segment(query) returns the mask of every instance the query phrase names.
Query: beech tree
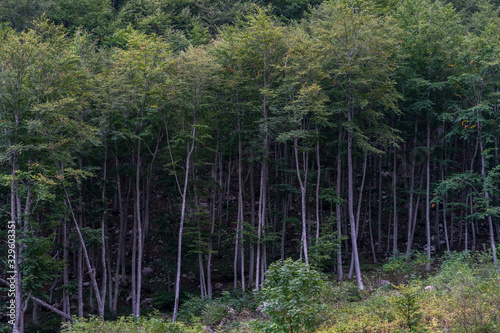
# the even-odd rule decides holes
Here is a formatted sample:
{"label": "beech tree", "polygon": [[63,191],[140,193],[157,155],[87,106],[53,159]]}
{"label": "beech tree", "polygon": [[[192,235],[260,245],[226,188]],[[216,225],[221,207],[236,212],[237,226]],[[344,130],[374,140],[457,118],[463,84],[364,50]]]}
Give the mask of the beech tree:
{"label": "beech tree", "polygon": [[[352,4],[342,1],[324,2],[313,14],[310,23],[311,34],[320,41],[320,49],[325,60],[324,65],[330,81],[325,90],[332,101],[332,109],[342,117],[342,125],[347,133],[348,216],[350,225],[353,264],[355,269],[358,288],[363,289],[357,242],[357,228],[354,213],[354,187],[353,154],[357,148],[367,153],[376,153],[381,152],[371,144],[368,132],[371,126],[382,119],[384,109],[397,110],[396,102],[398,95],[390,76],[395,68],[395,61],[391,57],[396,45],[388,22],[377,18],[369,13],[369,8],[364,4]],[[391,129],[383,124],[377,124],[379,135],[392,143],[396,142],[396,137]]]}
{"label": "beech tree", "polygon": [[[14,264],[9,269],[15,273],[15,286],[16,314],[13,328],[14,332],[24,332],[24,316],[31,294],[51,277],[50,270],[61,265],[57,262],[63,258],[51,259],[47,254],[50,250],[50,242],[40,233],[36,232],[37,226],[50,230],[58,226],[38,219],[35,214],[42,209],[49,209],[51,204],[61,199],[60,194],[65,178],[73,180],[84,175],[74,167],[75,154],[79,146],[92,139],[95,133],[93,128],[79,121],[78,112],[78,97],[70,89],[78,85],[78,80],[72,80],[78,74],[69,41],[65,37],[60,27],[52,25],[45,20],[35,21],[35,29],[18,33],[11,29],[7,29],[0,39],[0,75],[1,87],[0,94],[2,130],[2,164],[8,165],[9,172],[2,175],[2,185],[10,187],[10,219],[15,222],[17,234]],[[57,216],[65,211],[64,205],[52,205],[51,213]]]}
{"label": "beech tree", "polygon": [[[79,316],[131,313],[138,318],[145,307],[171,311],[177,321],[184,290],[198,288],[203,299],[217,296],[219,283],[228,283],[244,292],[262,288],[270,263],[292,257],[343,279],[356,277],[358,288],[363,289],[361,266],[370,261],[379,262],[401,251],[425,250],[428,258],[445,250],[491,249],[491,260],[497,263],[496,244],[500,235],[499,210],[499,8],[496,2],[481,0],[466,8],[463,3],[428,0],[376,0],[289,1],[264,9],[244,0],[198,1],[90,0],[71,6],[74,1],[14,1],[0,5],[0,217],[14,222],[17,231],[16,258],[11,267],[16,273],[16,331],[22,331],[25,323],[36,323],[47,315],[37,310],[41,305],[66,320]],[[0,265],[7,273],[7,242],[0,242]],[[42,20],[27,22],[47,10]],[[24,313],[32,313],[33,321],[24,320]],[[9,224],[0,225],[2,236]]]}

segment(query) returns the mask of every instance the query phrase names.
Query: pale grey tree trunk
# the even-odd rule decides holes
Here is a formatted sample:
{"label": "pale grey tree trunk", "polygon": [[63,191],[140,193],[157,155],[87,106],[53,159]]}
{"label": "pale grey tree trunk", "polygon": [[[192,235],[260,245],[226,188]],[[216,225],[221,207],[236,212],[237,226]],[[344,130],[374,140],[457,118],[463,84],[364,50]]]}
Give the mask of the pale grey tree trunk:
{"label": "pale grey tree trunk", "polygon": [[427,257],[428,261],[426,266],[426,270],[429,271],[431,267],[430,263],[431,257],[431,247],[430,224],[430,171],[431,173],[430,166],[430,114],[429,116],[430,110],[427,113],[427,135],[426,146],[427,150],[426,171],[426,228],[427,250]]}
{"label": "pale grey tree trunk", "polygon": [[[181,217],[179,229],[178,240],[177,268],[176,276],[175,289],[175,297],[174,304],[173,321],[176,322],[179,307],[180,289],[181,266],[182,258],[182,244],[183,230],[186,213],[187,190],[188,186],[189,175],[191,158],[195,145],[196,127],[196,117],[193,121],[191,132],[192,141],[191,144],[188,143],[186,148],[187,152],[184,182],[182,192],[180,192],[182,201],[181,208]],[[180,191],[179,182],[178,187]]]}
{"label": "pale grey tree trunk", "polygon": [[299,182],[301,193],[301,209],[302,231],[301,242],[304,258],[306,265],[309,265],[309,261],[307,241],[307,226],[306,197],[308,168],[307,165],[307,152],[303,152],[303,166],[304,180],[300,173],[300,167],[298,155],[298,142],[297,138],[294,138],[294,148],[296,169],[297,177]]}

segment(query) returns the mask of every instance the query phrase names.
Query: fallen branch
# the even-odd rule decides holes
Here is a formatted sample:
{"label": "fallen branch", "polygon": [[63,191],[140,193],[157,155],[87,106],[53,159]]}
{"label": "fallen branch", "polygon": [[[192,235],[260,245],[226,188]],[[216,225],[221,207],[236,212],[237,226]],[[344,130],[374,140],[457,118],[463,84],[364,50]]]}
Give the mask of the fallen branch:
{"label": "fallen branch", "polygon": [[[30,294],[29,298],[30,298],[35,302],[44,307],[52,311],[66,319],[72,321],[74,320],[74,318],[51,305],[36,297]],[[10,286],[9,282],[1,278],[0,277],[0,281],[8,286]]]}

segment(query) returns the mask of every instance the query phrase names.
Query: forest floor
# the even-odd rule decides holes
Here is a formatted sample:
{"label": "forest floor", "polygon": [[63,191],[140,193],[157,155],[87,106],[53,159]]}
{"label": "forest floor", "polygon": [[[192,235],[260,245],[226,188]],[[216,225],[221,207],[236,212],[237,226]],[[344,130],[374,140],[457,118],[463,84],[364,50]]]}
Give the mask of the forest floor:
{"label": "forest floor", "polygon": [[[319,292],[315,294],[312,288],[299,287],[294,291],[295,276],[305,274],[305,279],[311,279],[306,271],[294,271],[290,278],[256,293],[231,290],[222,291],[212,300],[192,296],[182,304],[177,324],[168,320],[168,315],[155,311],[141,319],[125,318],[103,322],[98,319],[84,320],[62,329],[66,333],[94,332],[249,332],[410,332],[500,332],[500,271],[493,264],[489,252],[448,252],[434,261],[430,272],[425,271],[426,257],[423,253],[393,256],[384,264],[365,267],[364,290],[359,290],[353,280],[331,281],[326,274],[320,276],[323,281]],[[281,274],[287,274],[291,267],[281,263]],[[291,294],[283,294],[283,289],[292,290]]]}

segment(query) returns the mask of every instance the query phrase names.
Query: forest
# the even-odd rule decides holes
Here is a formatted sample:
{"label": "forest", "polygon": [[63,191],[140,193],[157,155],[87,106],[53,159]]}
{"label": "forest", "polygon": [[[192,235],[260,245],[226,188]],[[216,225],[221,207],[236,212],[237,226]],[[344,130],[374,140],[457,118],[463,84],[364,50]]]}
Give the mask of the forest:
{"label": "forest", "polygon": [[4,0],[0,2],[0,301],[0,332],[500,332],[500,274],[496,251],[500,249],[500,0],[478,0]]}

